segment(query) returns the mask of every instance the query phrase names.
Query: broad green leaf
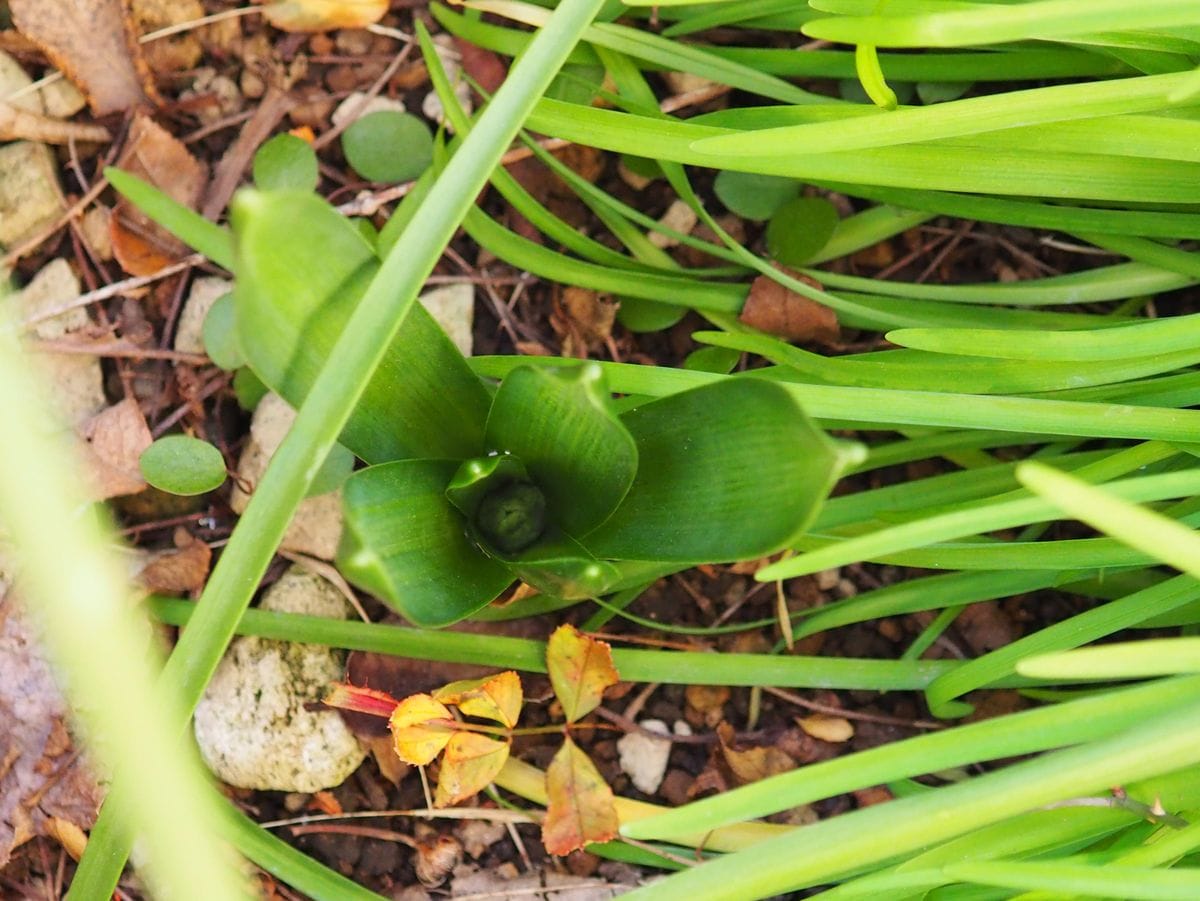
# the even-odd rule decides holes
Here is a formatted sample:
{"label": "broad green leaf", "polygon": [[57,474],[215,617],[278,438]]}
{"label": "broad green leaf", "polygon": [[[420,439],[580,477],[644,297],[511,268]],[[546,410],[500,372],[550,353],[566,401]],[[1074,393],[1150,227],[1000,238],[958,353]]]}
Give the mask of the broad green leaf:
{"label": "broad green leaf", "polygon": [[772,258],[786,265],[797,266],[806,264],[826,245],[837,226],[839,219],[836,209],[826,199],[813,197],[801,197],[783,204],[771,217],[766,230],[766,239],[768,251]]}
{"label": "broad green leaf", "polygon": [[466,617],[499,595],[514,578],[504,566],[488,558],[467,538],[464,517],[445,498],[445,490],[458,465],[454,461],[408,460],[366,468],[354,474],[344,485],[345,524],[338,559],[339,568],[351,580],[388,602],[412,622],[425,627],[441,627]]}
{"label": "broad green leaf", "polygon": [[334,491],[341,487],[353,472],[355,460],[353,453],[340,444],[335,444],[325,459],[317,473],[314,477],[307,493],[307,497],[314,497]]}
{"label": "broad green leaf", "polygon": [[601,702],[605,690],[619,681],[619,676],[613,663],[610,645],[582,633],[572,625],[564,624],[556,629],[547,642],[546,655],[547,669],[555,694],[563,708],[568,723],[574,723],[595,710]]}
{"label": "broad green leaf", "polygon": [[801,186],[800,182],[789,178],[728,170],[722,170],[717,175],[713,185],[714,192],[727,209],[743,218],[759,221],[768,220],[784,204],[798,196]]}
{"label": "broad green leaf", "polygon": [[172,494],[186,496],[202,494],[219,487],[225,480],[227,472],[224,460],[219,450],[209,442],[183,435],[170,435],[157,440],[144,450],[139,459],[139,466],[143,476],[150,485]]}
{"label": "broad green leaf", "polygon": [[235,374],[233,380],[234,393],[239,405],[248,412],[252,412],[261,400],[270,390],[250,367],[242,366]]}
{"label": "broad green leaf", "polygon": [[785,389],[764,381],[734,378],[676,394],[631,410],[620,418],[637,441],[639,459],[638,474],[626,498],[613,516],[582,541],[600,557],[687,562],[709,562],[760,557],[789,545],[814,516],[846,461],[837,447],[815,428]]}
{"label": "broad green leaf", "polygon": [[[352,224],[315,195],[295,192],[242,192],[235,201],[234,217],[238,248],[236,299],[239,341],[252,367],[264,382],[298,409],[354,307],[377,267],[375,254]],[[463,458],[481,453],[483,426],[489,401],[487,392],[442,330],[419,304],[414,305],[359,402],[341,438],[343,444],[370,464],[406,457]]]}
{"label": "broad green leaf", "polygon": [[205,352],[216,366],[227,371],[232,371],[244,366],[246,362],[237,339],[235,315],[235,303],[232,293],[226,293],[216,300],[205,317],[202,328],[202,335]]}
{"label": "broad green leaf", "polygon": [[253,178],[256,186],[263,190],[285,190],[290,189],[314,191],[319,183],[318,159],[310,143],[294,135],[283,133],[268,139],[255,153],[252,165]]}
{"label": "broad green leaf", "polygon": [[622,574],[617,566],[607,561],[595,559],[582,545],[565,535],[552,533],[524,551],[504,561],[514,575],[544,594],[569,600],[576,600],[594,597],[606,593],[616,585]]}
{"label": "broad green leaf", "polygon": [[343,134],[341,142],[348,162],[362,177],[371,181],[392,182],[408,181],[416,178],[429,167],[433,159],[433,139],[428,126],[418,117],[408,113],[391,110],[382,110],[362,117],[349,126]]}
{"label": "broad green leaf", "polygon": [[632,484],[639,460],[634,440],[610,409],[609,394],[602,371],[592,364],[556,371],[527,367],[515,369],[503,381],[493,401],[485,432],[487,450],[511,453],[524,463],[532,480],[543,491],[552,523],[576,538],[602,523],[616,508]]}

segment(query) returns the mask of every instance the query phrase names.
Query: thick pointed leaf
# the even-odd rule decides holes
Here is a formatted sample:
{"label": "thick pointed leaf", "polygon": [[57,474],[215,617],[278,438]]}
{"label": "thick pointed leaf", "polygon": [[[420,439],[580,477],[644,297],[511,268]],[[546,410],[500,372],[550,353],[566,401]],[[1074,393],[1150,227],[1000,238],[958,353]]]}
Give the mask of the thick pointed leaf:
{"label": "thick pointed leaf", "polygon": [[555,694],[563,708],[568,723],[576,722],[599,706],[605,689],[619,682],[618,673],[613,663],[610,644],[584,634],[569,624],[563,624],[551,635],[546,649],[547,669]]}
{"label": "thick pointed leaf", "polygon": [[542,831],[543,843],[549,853],[562,856],[582,848],[590,842],[607,841],[616,836],[619,824],[612,791],[587,755],[568,736],[546,771],[547,812]]}
{"label": "thick pointed leaf", "polygon": [[456,722],[447,707],[427,694],[416,694],[403,699],[391,713],[389,724],[395,752],[404,761],[413,765],[427,765],[444,749],[454,736]]}
{"label": "thick pointed leaf", "polygon": [[761,380],[733,378],[656,400],[625,413],[621,418],[638,443],[639,461],[637,477],[626,498],[614,515],[581,542],[598,557],[702,563],[754,558],[780,550],[790,544],[814,516],[844,464],[844,455],[815,427],[783,387]]}
{"label": "thick pointed leaf", "polygon": [[[239,342],[251,366],[264,382],[298,408],[379,264],[376,256],[357,228],[322,200],[311,193],[244,191],[235,199],[234,220],[237,253],[235,297]],[[448,338],[421,305],[415,304],[362,397],[340,441],[366,461],[374,463],[413,457],[463,458],[480,454],[489,398],[485,389]]]}
{"label": "thick pointed leaf", "polygon": [[345,517],[338,565],[347,578],[389,603],[413,623],[434,628],[458,621],[487,604],[514,579],[507,569],[482,553],[466,536],[464,517],[447,501],[444,491],[458,464],[452,461],[408,460],[363,469],[348,478],[343,491]]}
{"label": "thick pointed leaf", "polygon": [[620,572],[613,564],[595,558],[578,543],[562,534],[550,539],[543,539],[519,554],[504,561],[514,575],[544,594],[569,600],[577,600],[594,597],[607,593],[620,578]]}
{"label": "thick pointed leaf", "polygon": [[443,703],[456,706],[466,715],[489,719],[511,728],[517,723],[523,699],[523,693],[519,676],[515,671],[509,670],[495,675],[469,680],[461,680],[447,684],[434,692],[433,697]]}
{"label": "thick pointed leaf", "polygon": [[551,523],[576,538],[600,523],[616,508],[632,483],[637,467],[637,449],[629,433],[611,411],[609,395],[599,366],[586,365],[568,370],[552,370],[520,367],[507,374],[493,401],[486,428],[485,441],[489,450],[509,452],[523,461],[534,483],[544,492]]}
{"label": "thick pointed leaf", "polygon": [[442,807],[453,805],[474,795],[491,783],[502,768],[509,755],[510,743],[471,732],[460,731],[454,734],[446,747],[442,760],[435,797],[435,806]]}

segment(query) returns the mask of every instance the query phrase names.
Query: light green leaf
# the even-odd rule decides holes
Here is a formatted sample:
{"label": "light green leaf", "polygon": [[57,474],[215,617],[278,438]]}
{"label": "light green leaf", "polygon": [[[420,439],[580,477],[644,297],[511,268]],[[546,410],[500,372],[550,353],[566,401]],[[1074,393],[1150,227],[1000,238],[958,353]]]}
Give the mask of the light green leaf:
{"label": "light green leaf", "polygon": [[838,225],[839,217],[833,205],[823,198],[811,197],[802,197],[791,200],[779,207],[771,217],[766,230],[766,239],[768,251],[772,258],[786,265],[799,266],[808,263],[827,243]]}
{"label": "light green leaf", "polygon": [[235,315],[235,304],[232,293],[226,293],[216,300],[205,317],[202,328],[202,335],[205,352],[216,366],[227,371],[235,370],[245,365],[246,361],[237,340]]}
{"label": "light green leaf", "polygon": [[312,146],[306,141],[292,134],[280,133],[269,139],[255,153],[252,166],[253,177],[256,187],[265,190],[280,190],[293,189],[311,191],[316,189],[319,179],[318,160]]}
{"label": "light green leaf", "polygon": [[169,493],[184,496],[203,494],[220,486],[225,480],[227,473],[224,460],[219,450],[209,442],[183,435],[169,435],[154,442],[141,453],[139,464],[143,477],[153,486]]}
{"label": "light green leaf", "polygon": [[637,476],[625,500],[611,518],[582,540],[589,550],[601,557],[689,562],[710,562],[759,557],[787,546],[812,519],[849,456],[813,427],[797,403],[779,385],[757,380],[733,378],[676,394],[625,413],[620,419],[637,441],[639,460]]}
{"label": "light green leaf", "polygon": [[732,212],[744,218],[758,221],[767,220],[784,204],[798,195],[801,185],[797,180],[774,176],[728,170],[723,170],[716,175],[713,188],[719,200]]}
{"label": "light green leaf", "polygon": [[347,578],[383,599],[416,625],[439,628],[462,619],[494,600],[514,578],[503,565],[488,558],[467,537],[463,515],[445,498],[445,491],[458,465],[454,460],[406,460],[367,468],[354,474],[344,485],[345,524],[337,564]]}
{"label": "light green leaf", "polygon": [[632,484],[638,463],[638,451],[630,434],[612,412],[603,374],[598,366],[586,365],[568,370],[555,371],[525,367],[514,370],[504,380],[495,396],[485,431],[485,444],[489,450],[512,453],[526,465],[531,479],[544,493],[551,522],[571,536],[580,536],[603,522],[617,507]]}
{"label": "light green leaf", "polygon": [[335,444],[325,459],[317,473],[314,477],[306,496],[312,497],[338,490],[353,472],[355,459],[353,453],[340,444]]}
{"label": "light green leaf", "polygon": [[[234,219],[238,245],[236,301],[240,344],[256,374],[294,406],[299,407],[378,264],[374,252],[352,224],[315,195],[297,192],[241,193],[235,201]],[[358,404],[340,440],[359,457],[372,463],[417,456],[464,458],[481,453],[483,426],[489,401],[486,390],[467,367],[464,359],[420,304],[413,307]]]}
{"label": "light green leaf", "polygon": [[362,117],[349,126],[342,136],[342,148],[350,165],[364,178],[372,181],[401,182],[416,178],[429,167],[433,159],[433,141],[428,126],[419,118],[411,114],[392,110],[382,110]]}

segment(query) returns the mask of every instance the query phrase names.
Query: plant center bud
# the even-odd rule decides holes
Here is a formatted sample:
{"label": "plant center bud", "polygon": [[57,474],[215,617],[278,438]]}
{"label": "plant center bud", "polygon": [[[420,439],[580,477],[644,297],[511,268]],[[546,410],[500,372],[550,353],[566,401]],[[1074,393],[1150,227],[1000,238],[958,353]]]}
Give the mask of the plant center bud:
{"label": "plant center bud", "polygon": [[507,554],[514,554],[528,547],[540,538],[545,528],[545,498],[538,487],[528,482],[511,482],[487,495],[479,505],[476,515],[476,526],[484,537],[498,550]]}

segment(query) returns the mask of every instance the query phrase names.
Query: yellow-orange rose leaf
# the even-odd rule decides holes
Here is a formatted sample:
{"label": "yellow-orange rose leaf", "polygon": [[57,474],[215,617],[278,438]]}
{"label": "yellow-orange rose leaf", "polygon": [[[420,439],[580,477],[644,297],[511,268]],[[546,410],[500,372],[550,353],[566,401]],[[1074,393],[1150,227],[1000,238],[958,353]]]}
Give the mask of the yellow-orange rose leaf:
{"label": "yellow-orange rose leaf", "polygon": [[408,764],[423,765],[430,763],[447,745],[455,734],[456,723],[447,707],[427,694],[416,694],[403,699],[391,714],[389,724],[396,754]]}
{"label": "yellow-orange rose leaf", "polygon": [[557,856],[564,856],[591,843],[611,840],[617,835],[619,824],[612,791],[589,757],[568,737],[546,770],[547,812],[542,831],[543,844],[548,852]]}
{"label": "yellow-orange rose leaf", "polygon": [[360,28],[378,22],[388,8],[388,0],[268,0],[263,5],[263,14],[272,25],[284,31],[299,32],[314,32],[345,28]]}
{"label": "yellow-orange rose leaf", "polygon": [[585,635],[570,625],[562,625],[552,634],[547,645],[547,666],[553,689],[562,706],[568,722],[576,722],[599,706],[605,689],[620,680],[612,661],[611,649],[608,644]]}
{"label": "yellow-orange rose leaf", "polygon": [[515,726],[519,717],[523,696],[520,678],[515,671],[505,671],[497,675],[453,682],[435,691],[432,696],[443,703],[457,706],[466,715],[492,720],[510,728]]}
{"label": "yellow-orange rose leaf", "polygon": [[434,802],[436,807],[451,806],[476,794],[492,782],[503,767],[509,756],[509,743],[473,732],[460,731],[453,734],[446,746],[438,776],[438,782]]}

